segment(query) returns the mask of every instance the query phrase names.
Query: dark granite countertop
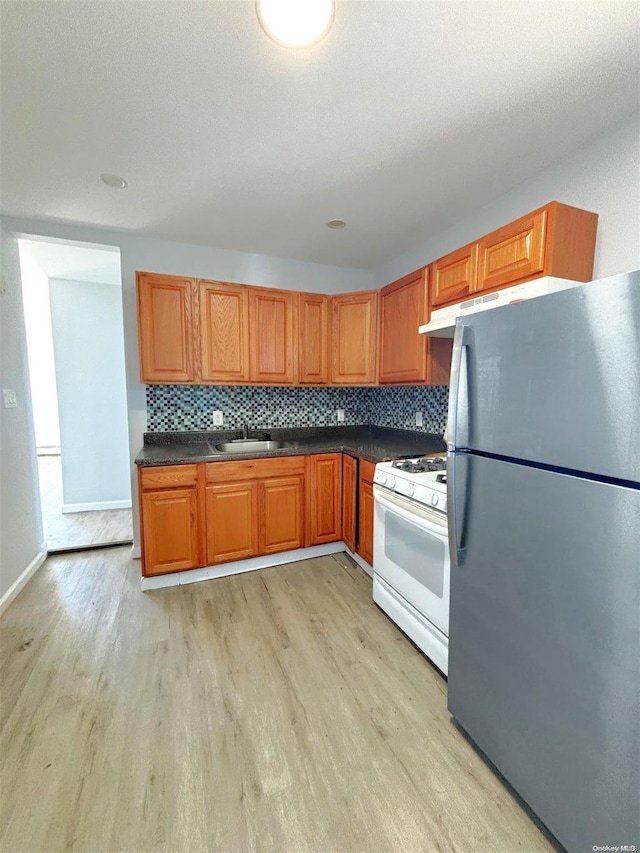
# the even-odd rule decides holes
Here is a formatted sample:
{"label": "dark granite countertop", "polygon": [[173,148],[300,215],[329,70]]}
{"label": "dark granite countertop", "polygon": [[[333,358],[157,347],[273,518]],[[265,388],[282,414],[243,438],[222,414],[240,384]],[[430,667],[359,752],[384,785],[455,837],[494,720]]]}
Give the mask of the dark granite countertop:
{"label": "dark granite countertop", "polygon": [[241,437],[241,432],[224,430],[206,431],[145,433],[143,447],[135,461],[138,466],[156,466],[188,463],[239,460],[337,452],[345,452],[374,462],[398,458],[416,457],[434,453],[444,453],[446,447],[441,435],[374,426],[331,427],[249,430],[249,437],[262,438],[266,437],[282,442],[284,446],[274,451],[224,453],[217,451],[215,445]]}

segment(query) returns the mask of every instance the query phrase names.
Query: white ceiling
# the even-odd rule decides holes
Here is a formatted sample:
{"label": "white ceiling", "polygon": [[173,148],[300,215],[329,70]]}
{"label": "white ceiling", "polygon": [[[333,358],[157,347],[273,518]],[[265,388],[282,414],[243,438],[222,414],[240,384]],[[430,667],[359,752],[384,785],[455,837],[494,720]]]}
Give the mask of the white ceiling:
{"label": "white ceiling", "polygon": [[120,252],[116,249],[96,248],[88,245],[72,244],[57,240],[37,240],[29,238],[20,240],[20,250],[21,262],[25,259],[40,270],[49,278],[64,279],[96,283],[121,285]]}
{"label": "white ceiling", "polygon": [[[141,0],[2,2],[2,206],[3,212],[110,227],[187,242],[369,269],[418,243],[503,193],[640,106],[639,50],[640,4],[633,2],[398,0],[339,0],[333,29],[326,40],[308,51],[288,51],[268,40],[260,29],[251,0]],[[126,191],[111,190],[97,181],[101,172],[119,173],[130,182]],[[323,223],[332,218],[345,218],[348,228],[331,232]]]}

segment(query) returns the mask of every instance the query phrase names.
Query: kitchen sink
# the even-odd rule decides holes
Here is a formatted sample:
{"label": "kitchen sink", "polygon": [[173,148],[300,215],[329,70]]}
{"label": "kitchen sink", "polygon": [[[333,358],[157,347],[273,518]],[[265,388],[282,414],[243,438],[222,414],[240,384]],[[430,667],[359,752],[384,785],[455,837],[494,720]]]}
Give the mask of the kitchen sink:
{"label": "kitchen sink", "polygon": [[272,451],[284,447],[284,443],[280,441],[270,440],[249,439],[237,439],[227,442],[215,445],[215,449],[220,452],[229,453],[249,453],[265,451]]}

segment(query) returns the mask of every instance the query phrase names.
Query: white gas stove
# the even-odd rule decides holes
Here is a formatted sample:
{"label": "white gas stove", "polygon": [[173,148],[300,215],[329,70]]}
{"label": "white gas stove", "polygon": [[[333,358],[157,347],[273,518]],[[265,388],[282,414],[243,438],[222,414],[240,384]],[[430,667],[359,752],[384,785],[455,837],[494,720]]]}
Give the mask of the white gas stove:
{"label": "white gas stove", "polygon": [[380,463],[376,467],[374,477],[374,570],[373,597],[376,602],[446,675],[448,668],[449,595],[450,568],[446,506],[446,457],[440,456]]}
{"label": "white gas stove", "polygon": [[446,512],[446,457],[442,456],[378,463],[375,467],[374,483],[425,506],[431,507],[441,512]]}

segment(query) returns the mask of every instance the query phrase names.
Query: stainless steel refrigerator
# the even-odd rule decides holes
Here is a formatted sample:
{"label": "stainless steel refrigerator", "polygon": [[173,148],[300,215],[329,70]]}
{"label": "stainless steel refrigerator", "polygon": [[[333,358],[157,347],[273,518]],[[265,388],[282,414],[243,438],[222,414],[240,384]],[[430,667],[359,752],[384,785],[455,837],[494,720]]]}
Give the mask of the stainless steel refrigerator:
{"label": "stainless steel refrigerator", "polygon": [[608,845],[640,849],[640,271],[459,319],[456,326],[449,404],[448,506],[452,562],[448,702],[453,717],[570,853],[589,851]]}

